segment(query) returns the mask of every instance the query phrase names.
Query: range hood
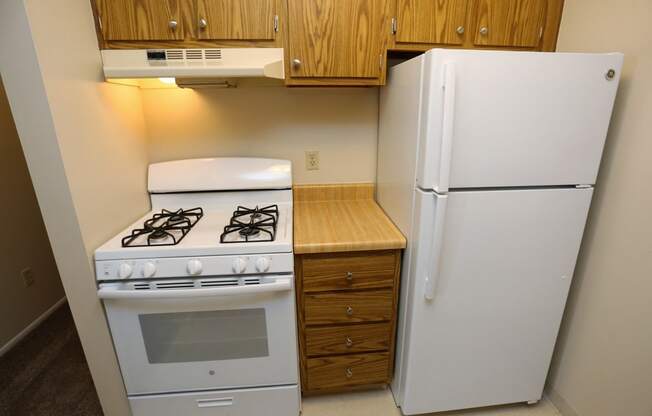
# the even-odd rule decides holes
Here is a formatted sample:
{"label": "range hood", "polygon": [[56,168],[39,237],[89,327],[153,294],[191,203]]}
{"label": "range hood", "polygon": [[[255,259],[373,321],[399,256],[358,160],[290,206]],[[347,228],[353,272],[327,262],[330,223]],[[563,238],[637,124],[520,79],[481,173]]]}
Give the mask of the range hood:
{"label": "range hood", "polygon": [[211,49],[154,49],[120,50],[101,50],[105,80],[144,87],[185,86],[216,86],[221,87],[234,85],[233,80],[239,78],[263,78],[284,79],[283,48],[215,48]]}

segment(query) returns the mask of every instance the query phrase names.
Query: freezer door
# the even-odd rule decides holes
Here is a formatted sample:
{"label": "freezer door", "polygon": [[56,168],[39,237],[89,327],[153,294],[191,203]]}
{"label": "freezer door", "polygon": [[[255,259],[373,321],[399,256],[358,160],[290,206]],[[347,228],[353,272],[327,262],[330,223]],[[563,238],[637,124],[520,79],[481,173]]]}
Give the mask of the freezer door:
{"label": "freezer door", "polygon": [[421,188],[445,192],[451,188],[504,187],[523,186],[591,184],[595,182],[619,80],[623,58],[622,54],[590,54],[434,50],[424,55],[424,97],[421,108],[420,157],[417,182]]}
{"label": "freezer door", "polygon": [[[410,278],[412,283],[404,349],[398,362],[401,367],[397,401],[407,415],[536,400],[541,396],[573,273],[592,193],[591,188],[452,192],[445,196],[418,191],[420,223],[425,227],[434,227],[428,232],[420,232],[416,265]],[[445,213],[439,212],[444,205]]]}

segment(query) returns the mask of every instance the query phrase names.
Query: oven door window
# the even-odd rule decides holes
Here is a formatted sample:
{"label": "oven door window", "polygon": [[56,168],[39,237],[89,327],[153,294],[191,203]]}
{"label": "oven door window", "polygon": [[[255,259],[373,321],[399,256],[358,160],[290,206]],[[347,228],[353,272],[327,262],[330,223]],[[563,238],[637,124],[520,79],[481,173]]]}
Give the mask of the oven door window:
{"label": "oven door window", "polygon": [[168,313],[142,314],[138,316],[149,364],[229,360],[269,356],[265,308],[251,309]]}

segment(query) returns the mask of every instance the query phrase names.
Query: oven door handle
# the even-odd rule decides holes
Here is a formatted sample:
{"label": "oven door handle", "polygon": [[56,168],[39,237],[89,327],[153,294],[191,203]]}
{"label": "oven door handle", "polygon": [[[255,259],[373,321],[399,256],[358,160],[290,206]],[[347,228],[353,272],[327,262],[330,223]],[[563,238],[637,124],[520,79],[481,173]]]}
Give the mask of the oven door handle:
{"label": "oven door handle", "polygon": [[164,289],[130,290],[121,289],[118,285],[107,284],[100,287],[98,291],[98,297],[102,299],[149,299],[182,298],[211,297],[215,296],[238,295],[247,295],[272,292],[289,291],[292,287],[292,281],[290,277],[277,279],[274,283],[265,283],[253,285],[246,285],[230,286],[215,288]]}

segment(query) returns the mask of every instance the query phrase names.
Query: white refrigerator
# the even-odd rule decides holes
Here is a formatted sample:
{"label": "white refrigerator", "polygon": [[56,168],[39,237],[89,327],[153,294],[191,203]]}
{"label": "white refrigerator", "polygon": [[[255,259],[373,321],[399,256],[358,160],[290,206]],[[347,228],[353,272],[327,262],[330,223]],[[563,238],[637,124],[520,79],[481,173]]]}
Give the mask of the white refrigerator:
{"label": "white refrigerator", "polygon": [[578,54],[445,50],[433,50],[389,69],[388,85],[381,90],[377,184],[377,201],[409,240],[403,262],[395,376],[391,387],[397,404],[406,415],[520,402],[536,402],[541,398],[586,222],[624,58],[621,54]]}

